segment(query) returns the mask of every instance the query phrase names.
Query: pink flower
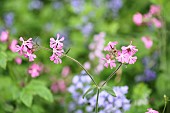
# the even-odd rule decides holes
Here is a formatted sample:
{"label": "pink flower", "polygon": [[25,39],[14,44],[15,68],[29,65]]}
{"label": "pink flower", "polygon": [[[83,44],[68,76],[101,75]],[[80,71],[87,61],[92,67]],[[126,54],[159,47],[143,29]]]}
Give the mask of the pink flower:
{"label": "pink flower", "polygon": [[118,56],[116,58],[119,62],[124,63],[128,63],[129,58],[129,54],[122,52],[118,51]]}
{"label": "pink flower", "polygon": [[56,49],[57,48],[53,48],[53,54],[55,54],[60,57],[61,57],[64,51],[62,48]]}
{"label": "pink flower", "polygon": [[108,44],[104,49],[104,51],[109,51],[113,50],[115,45],[119,43],[117,42],[109,42]]}
{"label": "pink flower", "polygon": [[141,13],[136,13],[133,17],[133,22],[138,26],[140,26],[142,24],[143,18]]}
{"label": "pink flower", "polygon": [[61,64],[62,62],[63,61],[59,58],[60,57],[54,54],[53,53],[51,57],[50,55],[50,59],[52,62],[53,60],[55,64]]}
{"label": "pink flower", "polygon": [[16,57],[15,60],[16,63],[20,65],[22,63],[22,59],[18,57]]}
{"label": "pink flower", "polygon": [[65,77],[69,75],[70,71],[71,71],[69,66],[65,66],[62,70],[62,76]]}
{"label": "pink flower", "polygon": [[39,65],[34,63],[34,64],[31,65],[28,70],[28,73],[34,78],[40,75],[41,70],[42,72],[42,67]]}
{"label": "pink flower", "polygon": [[103,65],[107,68],[109,67],[109,64],[111,69],[114,67],[116,67],[116,64],[114,59],[113,61],[108,53],[106,56],[107,57],[102,59],[106,61],[107,62]]}
{"label": "pink flower", "polygon": [[18,42],[18,41],[14,39],[14,41],[13,39],[9,47],[9,48],[12,52],[16,52],[17,49],[16,46]]}
{"label": "pink flower", "polygon": [[123,53],[128,53],[129,55],[133,55],[139,50],[135,48],[137,47],[132,45],[131,46],[132,42],[131,40],[131,44],[130,45],[126,47],[124,46],[121,48]]}
{"label": "pink flower", "polygon": [[27,52],[28,49],[32,49],[33,45],[32,37],[31,39],[30,37],[27,41],[23,41],[25,40],[21,37],[20,36],[20,41],[22,41],[23,42],[21,46],[22,50],[22,51]]}
{"label": "pink flower", "polygon": [[149,111],[144,113],[160,113],[158,111],[154,110],[151,108],[147,109]]}
{"label": "pink flower", "polygon": [[60,91],[61,92],[65,92],[66,90],[66,85],[64,81],[62,80],[58,80],[60,81],[57,81],[53,83],[52,82],[51,88],[52,92],[56,93]]}
{"label": "pink flower", "polygon": [[162,22],[156,18],[152,18],[152,20],[151,20],[155,26],[157,28],[161,28],[162,26]]}
{"label": "pink flower", "polygon": [[133,64],[136,62],[137,58],[136,56],[132,57],[133,56],[129,56],[128,62],[126,63]]}
{"label": "pink flower", "polygon": [[36,57],[36,55],[30,52],[27,52],[25,55],[26,58],[30,58],[29,59],[30,62],[34,61],[34,60]]}
{"label": "pink flower", "polygon": [[54,38],[50,38],[50,47],[53,48],[58,48],[59,46],[59,48],[63,47],[63,45],[62,41],[64,41],[64,37],[63,36],[60,40],[59,38],[60,36],[61,35],[57,34],[57,39],[55,40]]}
{"label": "pink flower", "polygon": [[0,35],[0,41],[2,42],[6,42],[7,41],[9,36],[9,32],[7,31],[2,31]]}
{"label": "pink flower", "polygon": [[153,42],[150,38],[150,37],[143,36],[141,39],[144,43],[146,48],[148,49],[152,47],[153,43]]}
{"label": "pink flower", "polygon": [[150,8],[149,13],[153,15],[154,14],[160,14],[160,10],[161,10],[160,6],[156,5],[151,5]]}

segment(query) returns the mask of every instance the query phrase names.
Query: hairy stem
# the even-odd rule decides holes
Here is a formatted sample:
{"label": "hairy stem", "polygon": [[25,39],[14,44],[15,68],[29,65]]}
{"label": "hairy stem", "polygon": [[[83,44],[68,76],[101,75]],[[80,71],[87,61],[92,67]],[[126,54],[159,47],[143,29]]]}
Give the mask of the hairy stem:
{"label": "hairy stem", "polygon": [[98,86],[97,84],[90,73],[84,68],[82,64],[75,59],[65,54],[62,56],[64,56],[75,62],[84,70],[85,70],[85,71],[89,76],[95,85]]}
{"label": "hairy stem", "polygon": [[95,109],[95,113],[98,113],[98,104],[99,96],[100,88],[97,88],[97,96]]}
{"label": "hairy stem", "polygon": [[102,85],[101,87],[103,87],[113,76],[120,68],[122,66],[122,62],[115,71],[110,74],[110,75]]}

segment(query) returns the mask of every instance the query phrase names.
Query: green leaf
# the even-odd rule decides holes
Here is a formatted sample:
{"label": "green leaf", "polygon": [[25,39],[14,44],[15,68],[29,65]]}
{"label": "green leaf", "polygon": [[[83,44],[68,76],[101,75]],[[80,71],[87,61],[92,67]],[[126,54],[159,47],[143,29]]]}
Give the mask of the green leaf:
{"label": "green leaf", "polygon": [[20,98],[23,103],[28,107],[31,107],[33,98],[33,94],[26,90],[25,90],[21,92]]}
{"label": "green leaf", "polygon": [[3,67],[1,68],[6,69],[7,60],[7,56],[6,53],[2,52],[0,52],[0,67]]}
{"label": "green leaf", "polygon": [[44,82],[36,80],[32,80],[23,90],[21,93],[20,98],[23,103],[28,107],[31,107],[34,94],[35,95],[37,95],[49,102],[53,102],[53,96],[50,90],[46,87]]}
{"label": "green leaf", "polygon": [[83,98],[84,100],[84,97],[88,95],[90,92],[96,88],[97,87],[93,85],[92,87],[91,87],[84,93]]}
{"label": "green leaf", "polygon": [[116,95],[112,88],[108,86],[104,86],[100,89],[103,90],[115,97],[116,97]]}

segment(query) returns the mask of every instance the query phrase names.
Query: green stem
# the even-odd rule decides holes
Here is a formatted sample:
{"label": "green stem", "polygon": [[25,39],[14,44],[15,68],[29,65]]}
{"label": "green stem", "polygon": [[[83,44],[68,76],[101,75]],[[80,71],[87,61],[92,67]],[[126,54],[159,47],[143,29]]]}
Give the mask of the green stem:
{"label": "green stem", "polygon": [[96,86],[97,88],[98,85],[97,84],[90,73],[84,68],[82,64],[73,58],[65,54],[62,56],[64,56],[75,62],[84,70],[85,70],[85,71],[89,76],[93,82]]}
{"label": "green stem", "polygon": [[110,75],[102,85],[101,87],[103,87],[113,76],[119,69],[122,65],[122,62],[115,71],[110,74]]}
{"label": "green stem", "polygon": [[162,113],[164,113],[166,108],[166,104],[167,106],[166,101],[164,107],[164,108]]}
{"label": "green stem", "polygon": [[100,88],[97,88],[97,97],[96,102],[95,113],[98,113],[98,104],[99,96]]}

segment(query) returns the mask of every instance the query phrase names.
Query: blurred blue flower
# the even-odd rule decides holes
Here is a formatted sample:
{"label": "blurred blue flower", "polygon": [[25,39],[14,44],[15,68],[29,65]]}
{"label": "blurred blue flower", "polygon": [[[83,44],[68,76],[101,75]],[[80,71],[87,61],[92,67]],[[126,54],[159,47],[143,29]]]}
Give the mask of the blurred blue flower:
{"label": "blurred blue flower", "polygon": [[88,23],[80,28],[81,30],[81,31],[85,37],[88,37],[91,33],[93,30],[93,24],[89,22]]}
{"label": "blurred blue flower", "polygon": [[[90,87],[91,80],[89,76],[88,75],[84,75],[80,74],[73,77],[72,84],[68,89],[68,90],[72,95],[73,100],[69,105],[69,111],[74,113],[76,112],[81,113],[83,109],[84,110],[87,112],[93,112],[95,108],[96,102],[96,94],[93,96],[92,97],[83,99],[82,96]],[[125,96],[128,92],[128,87],[126,86],[123,86],[119,87],[113,87],[114,92],[115,90],[116,96],[117,97],[113,97],[113,96],[109,94],[105,91],[100,92],[99,97],[98,103],[99,109],[99,113],[121,113],[130,109],[130,102]],[[82,108],[81,109],[81,110],[78,109]]]}
{"label": "blurred blue flower", "polygon": [[4,16],[4,20],[7,27],[11,27],[13,24],[14,17],[14,13],[12,12],[8,12],[10,13],[6,13]]}
{"label": "blurred blue flower", "polygon": [[29,3],[28,7],[31,11],[32,10],[36,9],[37,10],[42,8],[43,6],[43,5],[42,1],[38,0],[33,0]]}
{"label": "blurred blue flower", "polygon": [[113,14],[113,16],[117,16],[120,9],[120,7],[121,9],[123,5],[122,0],[110,0],[108,3],[108,7],[112,10]]}
{"label": "blurred blue flower", "polygon": [[56,1],[53,3],[53,8],[55,9],[59,9],[63,6],[62,2]]}
{"label": "blurred blue flower", "polygon": [[84,2],[85,4],[84,0],[71,0],[71,5],[75,13],[79,13],[83,11],[84,9]]}
{"label": "blurred blue flower", "polygon": [[155,72],[150,69],[145,69],[144,73],[145,75],[145,81],[150,81],[155,79],[156,77],[156,72]]}

